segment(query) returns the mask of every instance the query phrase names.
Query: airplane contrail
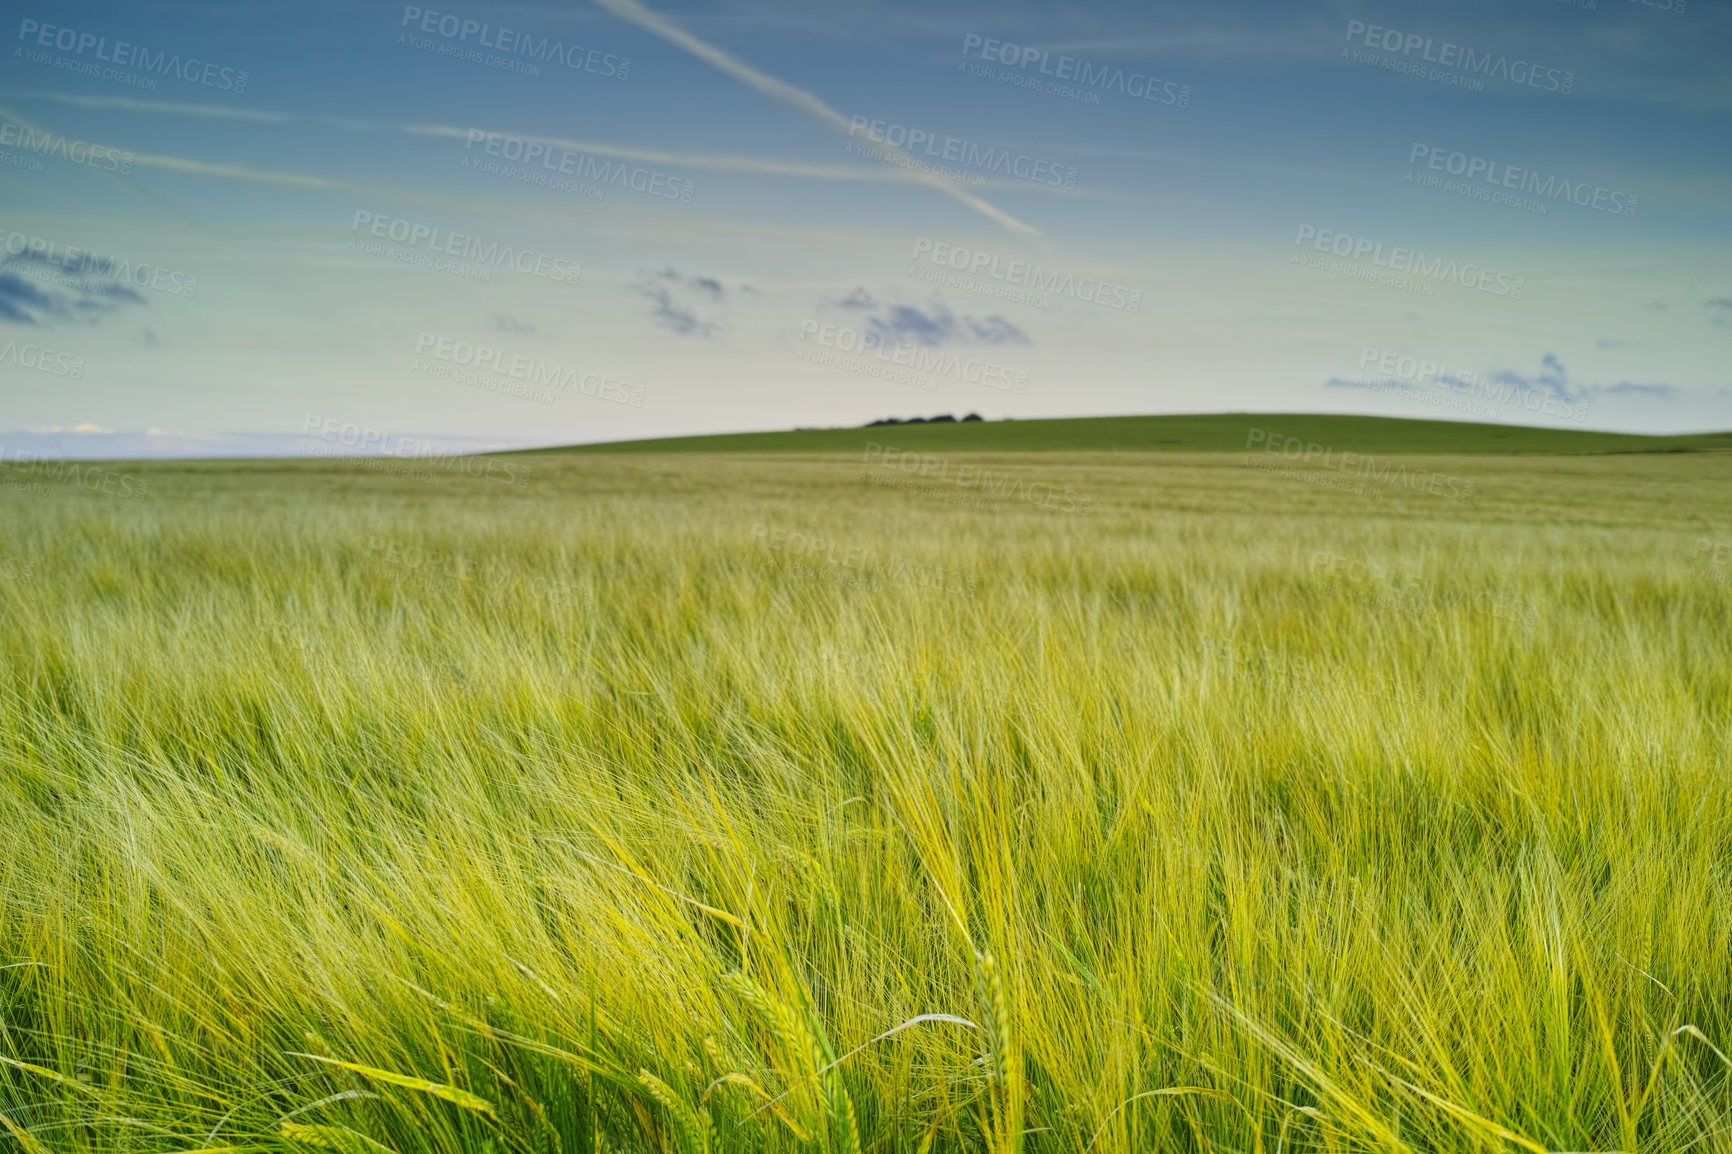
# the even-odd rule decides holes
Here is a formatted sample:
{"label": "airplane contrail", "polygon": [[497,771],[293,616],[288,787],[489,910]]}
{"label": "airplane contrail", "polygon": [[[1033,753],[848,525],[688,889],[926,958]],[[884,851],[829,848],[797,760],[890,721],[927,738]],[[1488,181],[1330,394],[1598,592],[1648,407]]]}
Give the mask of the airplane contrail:
{"label": "airplane contrail", "polygon": [[[601,141],[583,141],[538,133],[509,130],[483,130],[487,133],[603,157],[703,170],[855,183],[907,183],[912,175],[899,168],[881,169],[841,163],[815,163],[723,153],[703,153],[619,145]],[[466,139],[475,128],[435,124],[399,124],[278,111],[142,99],[122,96],[92,96],[36,91],[0,92],[0,97],[52,101],[77,107],[277,125],[300,123],[322,125],[354,131],[390,132],[435,138]],[[240,179],[267,180],[271,174],[230,166],[211,166],[208,175],[233,175]],[[1026,190],[1042,194],[1099,198],[1107,194],[1036,184]],[[314,187],[339,187],[338,181],[321,182],[320,178],[274,174],[277,182]],[[1012,229],[1034,235],[1038,233],[982,201],[992,219]],[[174,158],[152,157],[152,166],[168,168]],[[958,191],[956,185],[944,181],[943,190],[949,195]],[[214,171],[224,167],[234,167],[233,173]],[[188,166],[204,163],[188,160]]]}
{"label": "airplane contrail", "polygon": [[[726,75],[844,135],[850,135],[851,120],[813,94],[767,74],[715,46],[698,39],[663,16],[648,9],[638,0],[596,0],[599,6],[618,17],[635,24],[716,68]],[[1016,235],[1039,236],[1039,231],[973,194],[938,173],[912,167],[905,170],[909,181],[926,184],[977,212]],[[915,156],[903,149],[886,143],[883,150],[916,163]]]}

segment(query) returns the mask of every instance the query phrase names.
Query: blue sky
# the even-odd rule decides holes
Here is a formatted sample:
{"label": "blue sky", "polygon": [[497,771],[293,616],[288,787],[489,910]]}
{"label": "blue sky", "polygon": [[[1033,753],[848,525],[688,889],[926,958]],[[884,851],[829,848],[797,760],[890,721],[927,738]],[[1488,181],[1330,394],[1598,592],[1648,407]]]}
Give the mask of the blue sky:
{"label": "blue sky", "polygon": [[1732,10],[1700,0],[1101,4],[699,4],[629,0],[560,4],[31,4],[8,4],[0,121],[0,450],[93,454],[425,451],[864,422],[882,416],[978,411],[990,418],[1217,411],[1335,411],[1660,432],[1732,428]]}

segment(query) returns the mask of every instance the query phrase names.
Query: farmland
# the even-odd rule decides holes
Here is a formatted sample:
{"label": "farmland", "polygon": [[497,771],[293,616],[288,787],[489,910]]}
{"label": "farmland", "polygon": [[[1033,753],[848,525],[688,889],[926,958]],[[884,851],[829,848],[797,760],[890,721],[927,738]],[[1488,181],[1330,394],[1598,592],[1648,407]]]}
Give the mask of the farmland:
{"label": "farmland", "polygon": [[[0,1116],[26,1152],[227,1150],[460,1151],[1709,1150],[1728,1143],[1732,1033],[1732,454],[1584,442],[1444,453],[1422,432],[1329,428],[1275,416],[1217,418],[1210,445],[1150,451],[1135,428],[984,451],[954,438],[1038,435],[1037,421],[838,431],[835,446],[514,454],[522,470],[391,472],[347,461],[113,463],[146,500],[42,478],[0,488]],[[1304,458],[1262,468],[1247,428],[1399,459],[1402,481]]]}

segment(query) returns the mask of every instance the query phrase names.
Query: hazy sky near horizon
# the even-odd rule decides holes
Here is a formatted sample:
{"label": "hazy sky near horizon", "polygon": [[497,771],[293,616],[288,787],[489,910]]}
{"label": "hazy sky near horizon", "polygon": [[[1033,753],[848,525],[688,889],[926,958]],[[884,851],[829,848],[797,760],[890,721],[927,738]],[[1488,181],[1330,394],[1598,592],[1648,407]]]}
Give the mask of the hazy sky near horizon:
{"label": "hazy sky near horizon", "polygon": [[9,2],[0,131],[0,443],[62,453],[307,452],[399,446],[481,447],[865,422],[877,417],[979,412],[990,418],[1236,410],[1344,412],[1659,432],[1732,428],[1732,7],[1703,0],[1058,4],[674,2],[250,4]]}

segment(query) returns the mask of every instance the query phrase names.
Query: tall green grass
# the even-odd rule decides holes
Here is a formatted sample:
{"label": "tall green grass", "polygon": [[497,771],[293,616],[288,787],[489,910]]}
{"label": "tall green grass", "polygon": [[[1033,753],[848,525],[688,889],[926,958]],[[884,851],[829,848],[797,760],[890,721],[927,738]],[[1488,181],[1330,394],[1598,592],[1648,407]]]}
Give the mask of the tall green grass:
{"label": "tall green grass", "polygon": [[990,463],[1090,495],[1086,518],[1012,502],[996,513],[863,483],[858,460],[757,456],[539,458],[524,489],[453,475],[432,485],[334,464],[149,465],[150,502],[116,502],[79,490],[0,494],[0,1138],[26,1151],[290,1150],[576,1154],[580,1151],[1728,1150],[1732,1123],[1732,589],[1699,545],[1731,536],[1732,461],[1722,456],[1431,461],[1478,483],[1472,506],[1405,490],[1349,495],[1239,466],[1237,457],[1044,454]]}

